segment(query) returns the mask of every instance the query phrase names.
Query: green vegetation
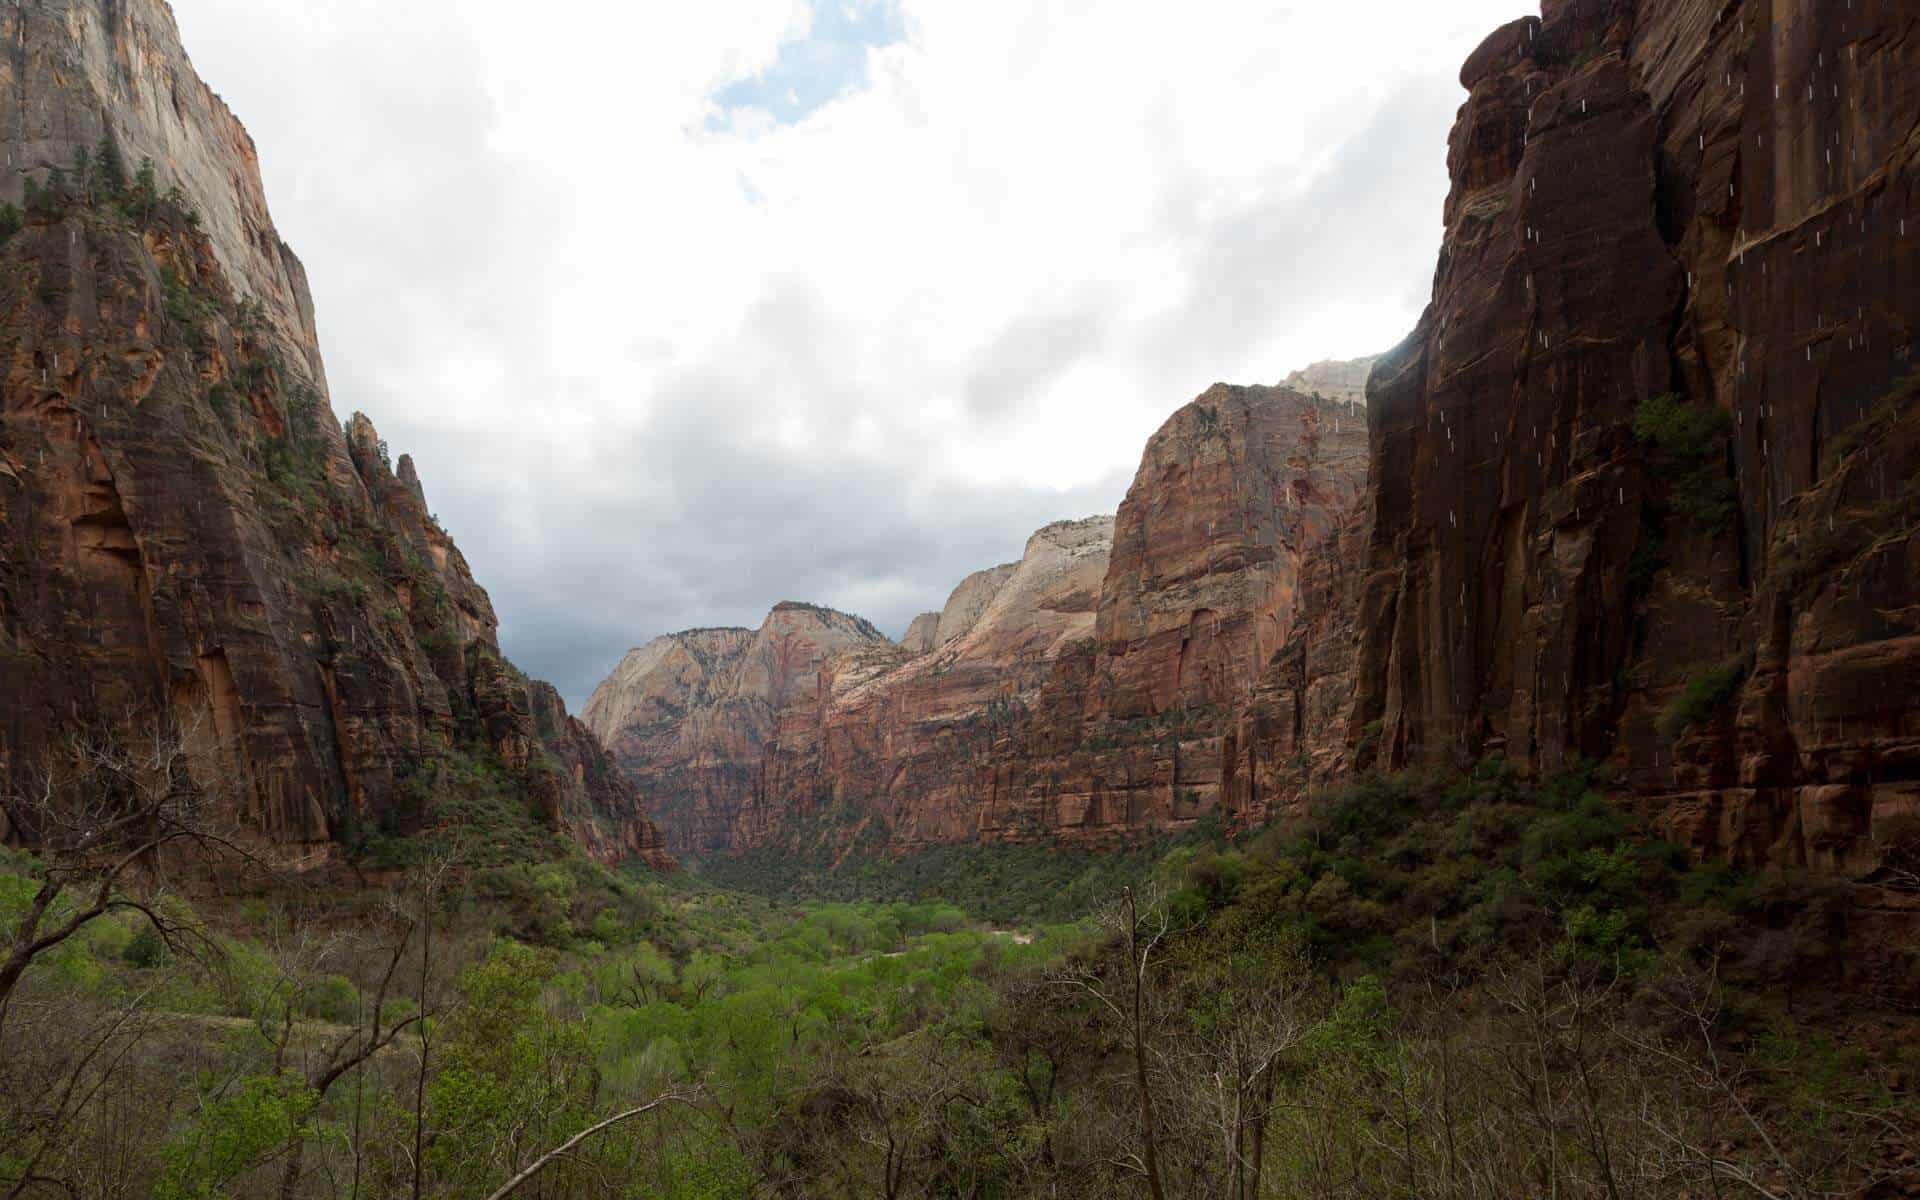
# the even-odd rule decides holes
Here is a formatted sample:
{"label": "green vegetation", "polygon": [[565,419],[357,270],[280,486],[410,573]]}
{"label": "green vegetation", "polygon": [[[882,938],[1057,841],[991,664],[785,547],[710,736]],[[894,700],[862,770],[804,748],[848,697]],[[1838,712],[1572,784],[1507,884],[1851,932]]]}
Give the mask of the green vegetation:
{"label": "green vegetation", "polygon": [[1635,414],[1633,428],[1636,439],[1651,449],[1668,480],[1671,509],[1703,532],[1716,536],[1732,528],[1737,512],[1737,491],[1727,468],[1725,444],[1732,425],[1726,414],[1716,407],[1691,404],[1671,392],[1643,400]]}
{"label": "green vegetation", "polygon": [[978,918],[1002,924],[1071,921],[1115,895],[1122,886],[1142,880],[1167,850],[1165,840],[1146,840],[1101,848],[1039,842],[1003,844],[964,843],[927,847],[890,858],[857,853],[844,860],[833,850],[794,851],[786,848],[768,848],[715,859],[702,866],[704,876],[719,885],[785,902],[813,899],[923,902],[933,900],[952,902]]}
{"label": "green vegetation", "polygon": [[92,151],[77,146],[70,170],[55,165],[41,181],[27,176],[24,189],[25,221],[45,223],[64,219],[72,210],[83,209],[100,218],[134,223],[138,225],[175,224],[197,230],[201,219],[177,186],[161,193],[153,160],[144,158],[130,177],[123,154],[112,137],[104,137]]}
{"label": "green vegetation", "polygon": [[1859,449],[1873,445],[1893,434],[1915,399],[1920,397],[1920,372],[1913,372],[1903,377],[1895,383],[1887,395],[1863,417],[1831,438],[1823,456],[1823,474],[1831,474],[1841,461]]}
{"label": "green vegetation", "polygon": [[1661,717],[1660,729],[1670,739],[1678,739],[1688,730],[1706,721],[1725,707],[1737,694],[1749,671],[1749,663],[1743,658],[1729,661],[1694,674]]}
{"label": "green vegetation", "polygon": [[[918,902],[774,902],[687,877],[623,876],[588,862],[516,804],[500,763],[472,750],[426,766],[407,785],[419,810],[360,842],[405,847],[372,878],[293,888],[232,878],[191,901],[129,876],[131,909],[108,913],[34,961],[11,1013],[0,1011],[0,1182],[43,1177],[51,1194],[181,1197],[482,1197],[537,1166],[522,1196],[592,1197],[1224,1195],[1233,1197],[1736,1196],[1760,1179],[1778,1196],[1895,1194],[1912,1176],[1914,1046],[1851,1031],[1875,1028],[1872,1001],[1836,985],[1850,936],[1845,896],[1814,879],[1695,865],[1608,801],[1591,767],[1537,784],[1490,760],[1465,777],[1366,776],[1239,840],[1206,826],[1175,843],[1108,856],[1096,901],[1073,922],[995,933],[938,891],[1036,897],[1094,863],[1052,847],[994,847],[889,872],[825,872],[815,882],[916,891]],[[0,931],[16,932],[51,870],[88,870],[80,860],[0,854]],[[72,1079],[80,1104],[21,1105]],[[1911,829],[1887,842],[1890,865],[1920,851]]]}

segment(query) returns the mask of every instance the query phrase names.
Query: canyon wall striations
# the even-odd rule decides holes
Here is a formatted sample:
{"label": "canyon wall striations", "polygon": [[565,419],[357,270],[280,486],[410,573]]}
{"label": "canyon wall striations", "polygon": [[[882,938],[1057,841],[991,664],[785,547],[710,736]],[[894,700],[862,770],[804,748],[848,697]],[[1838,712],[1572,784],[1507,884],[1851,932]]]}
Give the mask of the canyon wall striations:
{"label": "canyon wall striations", "polygon": [[[1020,560],[977,572],[958,584],[942,611],[918,617],[899,645],[839,614],[781,606],[760,631],[691,631],[635,649],[590,700],[584,716],[649,798],[676,852],[698,855],[820,841],[840,849],[1055,837],[1100,841],[1188,825],[1227,800],[1255,820],[1273,793],[1234,787],[1239,715],[1279,652],[1302,636],[1308,562],[1356,519],[1365,479],[1365,417],[1352,400],[1289,389],[1217,386],[1180,410],[1150,440],[1132,488],[1116,517],[1056,523],[1033,534]],[[748,679],[742,655],[782,629],[801,638],[798,675],[778,699]]]}
{"label": "canyon wall striations", "polygon": [[1453,133],[1446,237],[1431,304],[1414,335],[1377,367],[1371,387],[1373,469],[1351,733],[1383,765],[1462,764],[1493,752],[1540,773],[1582,758],[1604,761],[1677,838],[1704,855],[1872,873],[1876,827],[1920,808],[1920,477],[1916,467],[1916,316],[1920,314],[1920,14],[1901,2],[1556,2],[1492,35],[1462,71],[1470,96]]}
{"label": "canyon wall striations", "polygon": [[[75,732],[119,733],[161,718],[185,732],[197,771],[240,781],[238,818],[255,833],[308,863],[373,832],[405,833],[433,825],[435,766],[457,755],[498,770],[538,816],[609,861],[631,855],[668,864],[635,791],[549,687],[528,681],[500,657],[493,609],[456,546],[432,516],[411,460],[394,461],[369,420],[358,414],[343,428],[330,409],[304,273],[269,219],[251,139],[194,72],[161,0],[60,0],[8,8],[0,18],[0,129],[9,153],[0,199],[28,202],[25,222],[0,251],[0,779],[14,788]],[[75,162],[105,147],[113,169]],[[142,158],[155,164],[151,187],[136,180]]]}
{"label": "canyon wall striations", "polygon": [[967,638],[1026,562],[970,577],[944,612],[916,619],[899,647],[872,646],[827,666],[822,687],[735,768],[733,818],[700,826],[699,852],[772,845],[830,828],[838,844],[901,847],[961,839],[1112,835],[1180,826],[1214,809],[1248,823],[1359,767],[1461,769],[1496,755],[1537,776],[1586,760],[1607,764],[1618,795],[1699,855],[1876,876],[1879,832],[1920,808],[1920,203],[1920,14],[1897,0],[1547,0],[1542,13],[1496,30],[1462,68],[1467,94],[1447,151],[1452,183],[1432,301],[1412,336],[1378,362],[1316,364],[1275,390],[1218,388],[1176,415],[1149,445],[1086,606],[1020,602],[989,639]]}

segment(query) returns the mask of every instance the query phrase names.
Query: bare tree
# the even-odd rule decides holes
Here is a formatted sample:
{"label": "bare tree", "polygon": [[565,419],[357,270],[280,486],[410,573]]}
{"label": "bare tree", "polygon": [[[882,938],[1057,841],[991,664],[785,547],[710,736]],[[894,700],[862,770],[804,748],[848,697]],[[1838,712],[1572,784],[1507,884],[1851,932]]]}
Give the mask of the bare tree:
{"label": "bare tree", "polygon": [[1209,995],[1194,1000],[1205,1015],[1205,1027],[1180,1040],[1173,1052],[1183,1095],[1191,1102],[1181,1107],[1207,1126],[1204,1138],[1219,1154],[1211,1165],[1195,1164],[1212,1180],[1213,1190],[1231,1200],[1254,1200],[1261,1195],[1270,1123],[1283,1059],[1296,1045],[1308,1026],[1308,974],[1291,954],[1226,971]]}
{"label": "bare tree", "polygon": [[1824,1108],[1810,1119],[1781,1118],[1755,1099],[1760,1087],[1753,1064],[1725,1052],[1717,1036],[1725,997],[1715,966],[1711,970],[1670,980],[1660,1002],[1676,1034],[1666,1038],[1634,1021],[1618,1019],[1610,1032],[1620,1043],[1640,1052],[1643,1078],[1663,1078],[1676,1099],[1661,1105],[1642,1103],[1637,1114],[1640,1133],[1651,1147],[1667,1151],[1679,1165],[1703,1172],[1716,1197],[1723,1183],[1767,1200],[1877,1195],[1879,1187],[1920,1174],[1909,1158],[1903,1161],[1899,1152],[1920,1136],[1914,1112],[1872,1112],[1843,1104]]}
{"label": "bare tree", "polygon": [[[465,843],[456,843],[433,854],[414,874],[411,887],[420,933],[420,958],[415,997],[417,1011],[424,1012],[428,1009],[434,983],[434,931],[438,908],[443,891],[467,857]],[[416,1200],[423,1197],[426,1142],[426,1095],[430,1071],[431,1027],[423,1023],[420,1028],[418,1061],[414,1082],[413,1111],[413,1135],[411,1151],[411,1196]]]}
{"label": "bare tree", "polygon": [[144,993],[94,1019],[79,1021],[73,1004],[62,1004],[42,1023],[49,1028],[35,1028],[29,1017],[32,1048],[16,1043],[0,1064],[0,1084],[17,1102],[0,1111],[0,1132],[4,1134],[13,1166],[0,1170],[0,1182],[5,1200],[16,1200],[35,1189],[76,1194],[77,1188],[61,1170],[74,1155],[73,1132],[85,1111],[101,1093],[116,1083],[152,1026]]}
{"label": "bare tree", "polygon": [[[391,1020],[398,973],[413,944],[420,921],[408,904],[396,897],[389,904],[385,930],[367,930],[357,937],[327,939],[317,945],[304,937],[280,955],[281,969],[270,999],[256,1014],[256,1027],[271,1049],[274,1072],[299,1077],[316,1103],[323,1102],[336,1084],[393,1045],[400,1036],[432,1015],[421,1009]],[[314,986],[336,953],[347,946],[370,941],[378,945],[378,973],[352,1024],[342,1028],[304,1026],[298,1019]],[[305,1159],[306,1139],[303,1129],[291,1130],[279,1191],[282,1200],[291,1200],[297,1193]]]}
{"label": "bare tree", "polygon": [[502,1200],[517,1190],[554,1162],[565,1157],[586,1140],[611,1127],[659,1108],[669,1103],[695,1103],[698,1095],[692,1092],[670,1092],[641,1105],[623,1111],[599,1121],[575,1134],[559,1145],[541,1155],[489,1195],[488,1200]]}
{"label": "bare tree", "polygon": [[1152,987],[1151,976],[1161,948],[1171,930],[1171,920],[1158,888],[1147,891],[1143,904],[1130,887],[1123,890],[1120,900],[1100,914],[1100,923],[1126,958],[1118,980],[1108,972],[1080,969],[1057,980],[1088,995],[1120,1026],[1129,1048],[1140,1135],[1140,1151],[1121,1155],[1114,1164],[1143,1178],[1154,1200],[1166,1200],[1166,1186],[1161,1160],[1161,1134],[1153,1078],[1157,1071],[1159,1052],[1154,1039],[1155,1023],[1150,1012]]}
{"label": "bare tree", "polygon": [[177,847],[252,860],[218,824],[221,806],[189,775],[189,740],[168,722],[158,721],[124,737],[73,737],[20,792],[2,798],[8,823],[35,853],[39,888],[0,944],[0,1032],[17,989],[36,959],[64,943],[101,918],[126,910],[140,914],[174,952],[211,946],[197,925],[169,913],[162,900],[169,849]]}

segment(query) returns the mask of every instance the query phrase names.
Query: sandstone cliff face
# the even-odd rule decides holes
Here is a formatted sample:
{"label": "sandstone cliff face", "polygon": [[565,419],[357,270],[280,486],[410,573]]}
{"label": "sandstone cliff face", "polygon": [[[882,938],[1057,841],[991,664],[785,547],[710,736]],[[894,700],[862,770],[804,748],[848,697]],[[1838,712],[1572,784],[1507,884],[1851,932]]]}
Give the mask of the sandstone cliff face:
{"label": "sandstone cliff face", "polygon": [[938,631],[941,613],[923,613],[914,619],[900,641],[901,648],[909,653],[920,654],[928,652],[935,648],[938,643]]}
{"label": "sandstone cliff face", "polygon": [[[0,248],[0,778],[9,786],[70,734],[169,717],[194,740],[196,770],[244,780],[245,825],[294,856],[316,861],[366,830],[409,831],[434,819],[408,784],[448,753],[491,755],[518,779],[530,805],[555,823],[599,831],[589,841],[607,853],[658,846],[631,786],[594,763],[600,751],[499,657],[492,607],[450,539],[432,518],[411,461],[393,466],[372,424],[358,415],[344,431],[328,409],[303,276],[271,228],[247,135],[195,76],[159,0],[73,2],[12,7],[0,20],[13,41],[0,115],[13,166],[3,184],[14,196],[37,193],[27,224]],[[97,146],[104,133],[130,159],[151,154],[163,173],[154,190],[36,170]],[[550,756],[575,768],[571,785],[548,770]],[[556,748],[543,740],[535,709],[546,712]]]}
{"label": "sandstone cliff face", "polygon": [[1547,772],[1578,756],[1609,760],[1697,851],[1739,859],[1871,870],[1875,825],[1920,803],[1920,571],[1916,570],[1913,353],[1919,301],[1920,14],[1894,2],[1550,0],[1541,19],[1515,22],[1490,37],[1462,72],[1471,94],[1453,134],[1446,237],[1432,303],[1414,336],[1377,366],[1371,389],[1373,485],[1351,738],[1389,765],[1468,760],[1492,752]]}
{"label": "sandstone cliff face", "polygon": [[[1057,523],[1034,534],[1020,559],[962,580],[941,613],[919,617],[900,646],[868,639],[842,644],[817,661],[813,688],[791,688],[767,709],[741,707],[728,693],[694,685],[741,670],[719,654],[695,672],[687,646],[713,634],[680,634],[632,653],[595,696],[587,716],[660,814],[674,850],[711,853],[818,840],[841,848],[1064,836],[1097,840],[1187,824],[1220,805],[1239,766],[1236,721],[1300,621],[1303,564],[1354,520],[1365,481],[1364,420],[1349,402],[1282,389],[1217,387],[1182,409],[1154,436],[1118,517]],[[1243,788],[1234,798],[1250,819],[1265,811],[1266,794]]]}
{"label": "sandstone cliff face", "polygon": [[1367,384],[1379,355],[1352,360],[1330,360],[1319,362],[1289,375],[1279,386],[1293,391],[1364,408]]}
{"label": "sandstone cliff face", "polygon": [[531,681],[527,686],[531,715],[540,743],[552,761],[555,824],[600,861],[611,863],[634,858],[657,870],[673,870],[676,866],[657,827],[644,814],[632,785],[582,721],[570,715],[556,688],[542,681]]}
{"label": "sandstone cliff face", "polygon": [[1021,560],[970,577],[956,589],[941,618],[941,633],[963,630],[923,655],[861,656],[838,661],[822,703],[784,723],[770,753],[766,781],[734,826],[732,846],[782,844],[829,812],[841,820],[840,837],[867,827],[894,845],[1004,837],[1035,819],[1021,789],[1009,785],[1027,763],[1029,715],[1063,652],[1091,634],[1114,527],[1111,517],[1051,524],[1031,536]]}
{"label": "sandstone cliff face", "polygon": [[184,51],[170,7],[161,0],[42,0],[9,6],[0,17],[0,34],[9,50],[0,60],[0,91],[7,99],[0,132],[8,147],[8,169],[0,174],[0,201],[22,202],[27,181],[55,168],[70,169],[77,146],[92,150],[109,135],[132,166],[145,157],[157,165],[160,190],[178,186],[199,217],[217,264],[236,294],[264,305],[263,318],[293,351],[306,376],[319,381],[322,369],[304,267],[278,235],[268,210],[253,140],[222,100],[196,75]]}
{"label": "sandstone cliff face", "polygon": [[849,651],[893,651],[893,644],[863,619],[810,605],[785,602],[774,609],[758,630],[730,629],[697,630],[663,637],[630,652],[611,676],[598,687],[583,712],[586,723],[645,796],[675,852],[705,853],[729,845],[738,815],[760,785],[767,753],[787,707],[817,707],[833,663]]}

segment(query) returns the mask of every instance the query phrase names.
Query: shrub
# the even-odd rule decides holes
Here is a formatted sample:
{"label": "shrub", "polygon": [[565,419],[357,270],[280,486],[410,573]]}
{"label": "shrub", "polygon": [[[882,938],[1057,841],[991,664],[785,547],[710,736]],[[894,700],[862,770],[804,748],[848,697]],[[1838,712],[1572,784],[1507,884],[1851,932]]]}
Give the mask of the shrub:
{"label": "shrub", "polygon": [[126,963],[138,969],[147,970],[165,965],[171,959],[171,953],[164,939],[150,923],[143,923],[133,934],[121,956]]}
{"label": "shrub", "polygon": [[1633,430],[1636,440],[1651,448],[1667,468],[1672,509],[1709,534],[1720,534],[1731,528],[1737,509],[1737,491],[1727,469],[1724,443],[1731,426],[1727,413],[1715,407],[1690,404],[1671,392],[1644,400],[1635,412]]}
{"label": "shrub", "polygon": [[1744,660],[1731,660],[1693,676],[1663,714],[1660,724],[1661,731],[1670,739],[1677,739],[1694,726],[1707,720],[1720,710],[1734,697],[1745,680],[1748,669]]}
{"label": "shrub", "polygon": [[360,1012],[359,993],[351,981],[340,975],[327,975],[302,991],[299,1000],[300,1013],[308,1017],[337,1024],[346,1024],[356,1021]]}

